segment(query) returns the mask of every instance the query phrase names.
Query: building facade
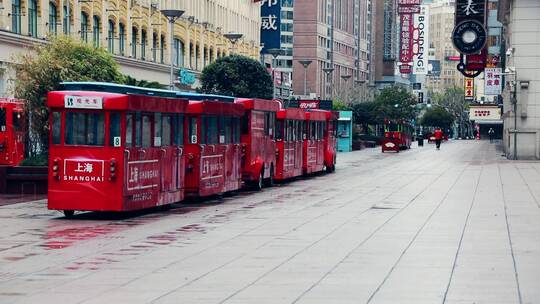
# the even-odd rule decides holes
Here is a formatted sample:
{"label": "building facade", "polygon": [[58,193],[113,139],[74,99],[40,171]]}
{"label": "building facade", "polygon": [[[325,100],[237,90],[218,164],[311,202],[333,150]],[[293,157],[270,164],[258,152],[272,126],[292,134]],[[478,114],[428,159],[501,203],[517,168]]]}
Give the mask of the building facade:
{"label": "building facade", "polygon": [[[260,31],[260,6],[258,2],[242,0],[187,0],[183,1],[165,0],[117,0],[89,1],[35,0],[0,0],[0,51],[0,96],[10,96],[10,87],[16,77],[14,55],[22,52],[34,44],[45,43],[50,35],[69,35],[97,47],[103,47],[113,54],[120,66],[121,72],[136,78],[168,84],[169,78],[171,51],[177,74],[181,70],[185,73],[191,73],[196,79],[195,83],[180,83],[182,89],[193,89],[198,85],[197,80],[203,68],[217,58],[234,52],[255,58],[259,57]],[[170,43],[170,26],[165,17],[159,11],[163,9],[179,9],[185,11],[184,16],[174,24],[174,40]],[[242,34],[242,39],[234,44],[223,35],[232,32]]]}
{"label": "building facade", "polygon": [[499,0],[498,13],[498,20],[504,25],[502,44],[505,48],[506,57],[504,61],[503,69],[505,76],[505,88],[503,92],[503,118],[504,122],[503,133],[504,150],[507,157],[511,159],[540,159],[540,35],[538,30],[540,26],[540,1],[534,0]]}
{"label": "building facade", "polygon": [[436,1],[430,5],[430,25],[429,29],[430,53],[430,59],[438,62],[439,69],[426,77],[426,88],[435,92],[441,92],[448,88],[456,86],[462,88],[464,79],[461,73],[456,69],[459,62],[459,53],[454,47],[451,41],[451,36],[454,26],[455,20],[455,0]]}
{"label": "building facade", "polygon": [[[304,75],[306,75],[306,91],[313,96],[324,99],[335,98],[339,92],[348,92],[353,85],[357,67],[356,60],[356,40],[354,28],[355,6],[355,0],[294,0],[294,9],[293,80],[293,92],[304,92]],[[307,70],[304,74],[304,67],[299,60],[311,60]]]}

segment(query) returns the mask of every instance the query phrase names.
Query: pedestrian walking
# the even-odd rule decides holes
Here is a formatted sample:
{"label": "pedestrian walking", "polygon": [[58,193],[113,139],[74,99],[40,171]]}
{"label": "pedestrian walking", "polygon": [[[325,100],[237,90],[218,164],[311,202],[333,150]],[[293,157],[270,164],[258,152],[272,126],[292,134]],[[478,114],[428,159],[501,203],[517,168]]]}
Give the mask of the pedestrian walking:
{"label": "pedestrian walking", "polygon": [[493,141],[494,133],[495,133],[493,129],[494,128],[490,128],[488,131],[489,139],[490,139],[490,143],[494,142]]}
{"label": "pedestrian walking", "polygon": [[440,147],[443,136],[443,132],[442,131],[438,126],[434,132],[435,141],[437,150],[440,150]]}

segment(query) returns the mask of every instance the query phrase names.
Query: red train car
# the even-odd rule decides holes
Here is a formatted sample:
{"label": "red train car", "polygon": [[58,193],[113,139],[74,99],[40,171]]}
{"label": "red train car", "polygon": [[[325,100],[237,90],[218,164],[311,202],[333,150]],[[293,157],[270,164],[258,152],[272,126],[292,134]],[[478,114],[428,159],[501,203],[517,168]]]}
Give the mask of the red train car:
{"label": "red train car", "polygon": [[95,91],[72,91],[49,92],[47,101],[50,109],[50,134],[48,196],[48,209],[63,210],[66,216],[72,216],[75,210],[94,211],[123,211],[141,209],[173,203],[183,199],[184,178],[183,127],[188,100],[131,94],[107,93]]}
{"label": "red train car", "polygon": [[242,105],[245,111],[242,121],[242,130],[241,141],[243,145],[244,153],[242,163],[242,176],[245,183],[259,190],[263,187],[264,181],[268,186],[272,186],[276,170],[276,142],[274,137],[275,129],[276,114],[280,109],[280,103],[274,100],[252,99],[237,99],[236,103]]}
{"label": "red train car", "polygon": [[327,130],[326,124],[326,119],[327,111],[321,110],[313,110],[306,112],[306,136],[304,140],[303,173],[308,174],[323,171],[325,163],[324,161],[325,145],[325,130]]}
{"label": "red train car", "polygon": [[24,107],[23,101],[9,98],[0,98],[0,165],[17,166],[24,158],[25,151],[24,144],[24,137],[26,132],[25,128]]}
{"label": "red train car", "polygon": [[201,100],[203,101],[190,101],[188,105],[186,155],[186,196],[193,197],[202,197],[240,189],[242,185],[242,169],[241,165],[242,151],[240,137],[240,120],[245,111],[242,105],[228,102]]}
{"label": "red train car", "polygon": [[412,137],[414,129],[409,123],[403,120],[392,121],[385,119],[384,123],[384,127],[385,135],[381,145],[382,152],[389,151],[393,151],[398,152],[403,149],[410,149],[412,141]]}
{"label": "red train car", "polygon": [[337,152],[337,123],[339,116],[339,112],[335,111],[326,111],[326,128],[324,136],[324,144],[325,148],[324,157],[324,164],[327,172],[334,172],[335,168]]}
{"label": "red train car", "polygon": [[277,160],[276,158],[276,172],[275,179],[280,181],[303,175],[303,163],[304,155],[303,150],[305,133],[306,113],[304,110],[296,108],[288,108],[286,109],[282,109],[277,113],[276,128]]}

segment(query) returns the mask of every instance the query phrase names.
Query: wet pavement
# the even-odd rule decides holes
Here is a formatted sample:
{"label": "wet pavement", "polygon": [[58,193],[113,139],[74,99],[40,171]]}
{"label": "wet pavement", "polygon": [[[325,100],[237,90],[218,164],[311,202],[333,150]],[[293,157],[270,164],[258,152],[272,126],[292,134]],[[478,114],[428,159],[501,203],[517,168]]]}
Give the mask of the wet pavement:
{"label": "wet pavement", "polygon": [[80,213],[68,221],[58,212],[46,210],[46,200],[0,206],[0,303],[391,303],[540,303],[540,162],[511,162],[504,159],[496,144],[474,141],[445,143],[439,152],[430,145],[398,153],[381,154],[379,149],[371,149],[339,155],[337,173],[296,180],[259,193],[241,192],[224,198],[189,204],[177,204],[168,210],[154,210],[124,214],[100,213]]}

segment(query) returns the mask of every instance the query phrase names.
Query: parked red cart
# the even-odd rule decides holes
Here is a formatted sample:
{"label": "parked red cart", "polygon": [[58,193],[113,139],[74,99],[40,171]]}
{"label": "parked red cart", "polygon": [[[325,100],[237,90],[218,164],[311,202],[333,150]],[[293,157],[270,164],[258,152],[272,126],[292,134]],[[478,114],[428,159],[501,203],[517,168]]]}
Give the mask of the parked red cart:
{"label": "parked red cart", "polygon": [[324,145],[325,149],[324,156],[324,165],[327,172],[334,172],[335,168],[337,152],[337,123],[339,116],[339,112],[335,111],[326,111],[326,128],[324,136]]}
{"label": "parked red cart", "polygon": [[276,128],[277,160],[276,158],[276,172],[275,179],[281,181],[303,175],[303,159],[304,155],[303,151],[304,132],[306,120],[306,113],[304,110],[296,108],[288,108],[286,109],[282,109],[277,113]]}
{"label": "parked red cart", "polygon": [[24,137],[26,133],[24,111],[24,104],[21,100],[9,98],[0,98],[0,165],[17,166],[24,158],[25,149],[24,146]]}
{"label": "parked red cart", "polygon": [[280,103],[274,100],[252,99],[238,99],[236,103],[242,105],[245,111],[242,121],[242,130],[241,141],[243,145],[244,153],[242,169],[242,176],[245,183],[257,189],[261,189],[265,181],[268,186],[273,185],[274,178],[276,171],[276,153],[275,128],[276,114],[280,109]]}
{"label": "parked red cart", "polygon": [[240,120],[245,111],[242,105],[228,102],[201,100],[203,101],[190,101],[188,108],[186,154],[186,196],[193,197],[202,197],[240,189],[242,185],[242,170],[241,163],[242,151],[240,137]]}
{"label": "parked red cart", "polygon": [[382,152],[389,151],[393,151],[398,152],[403,149],[410,149],[412,141],[412,137],[414,129],[407,121],[403,120],[392,121],[385,118],[384,125],[385,136],[382,142]]}
{"label": "parked red cart", "polygon": [[48,95],[48,105],[50,109],[50,132],[48,209],[63,210],[66,216],[72,216],[75,210],[96,211],[121,211],[134,210],[174,203],[183,199],[184,178],[183,123],[188,101],[176,98],[130,94],[108,93],[93,91],[52,91]]}

